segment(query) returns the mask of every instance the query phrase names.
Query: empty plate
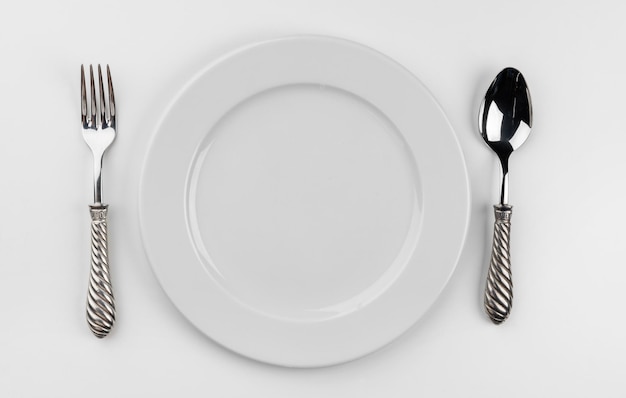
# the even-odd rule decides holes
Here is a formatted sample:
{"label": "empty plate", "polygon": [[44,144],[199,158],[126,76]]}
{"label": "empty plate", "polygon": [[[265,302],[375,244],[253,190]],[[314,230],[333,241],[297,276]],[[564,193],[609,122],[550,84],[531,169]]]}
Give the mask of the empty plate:
{"label": "empty plate", "polygon": [[327,37],[308,36],[286,38],[255,44],[232,53],[207,66],[187,84],[170,104],[154,135],[146,157],[140,189],[140,221],[145,250],[163,289],[186,318],[211,339],[234,351],[257,360],[285,366],[310,367],[334,364],[360,357],[392,341],[417,321],[434,302],[453,272],[465,239],[469,210],[469,188],[463,156],[448,120],[426,88],[407,70],[384,55],[356,43]]}

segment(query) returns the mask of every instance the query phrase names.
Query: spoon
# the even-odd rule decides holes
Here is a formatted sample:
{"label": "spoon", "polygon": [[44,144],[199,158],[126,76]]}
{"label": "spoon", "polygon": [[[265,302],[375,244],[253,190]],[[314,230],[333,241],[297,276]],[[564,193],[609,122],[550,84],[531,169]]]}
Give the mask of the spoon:
{"label": "spoon", "polygon": [[485,291],[485,297],[484,302],[486,311],[493,323],[499,324],[508,318],[512,307],[512,279],[510,259],[510,223],[512,212],[512,207],[508,202],[508,162],[510,155],[524,143],[530,134],[532,122],[532,109],[530,95],[526,82],[523,76],[517,69],[508,67],[501,71],[496,77],[488,89],[479,111],[479,130],[486,143],[496,154],[500,161],[502,172],[502,178],[499,204],[494,205],[495,221],[491,256]]}

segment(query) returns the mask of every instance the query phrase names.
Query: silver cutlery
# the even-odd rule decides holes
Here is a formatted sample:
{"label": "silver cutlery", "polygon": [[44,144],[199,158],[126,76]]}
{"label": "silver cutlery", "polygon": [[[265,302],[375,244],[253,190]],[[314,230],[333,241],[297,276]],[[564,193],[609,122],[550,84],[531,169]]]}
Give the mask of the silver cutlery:
{"label": "silver cutlery", "polygon": [[524,143],[530,134],[532,122],[532,108],[530,95],[524,76],[515,68],[505,68],[496,77],[488,89],[479,111],[479,130],[486,143],[496,154],[500,161],[502,172],[500,203],[494,206],[495,218],[491,257],[486,284],[484,302],[486,311],[493,323],[499,324],[508,318],[512,307],[513,291],[510,256],[510,224],[512,212],[512,207],[508,202],[508,163],[510,155]]}
{"label": "silver cutlery", "polygon": [[87,319],[90,329],[96,337],[102,338],[108,335],[115,321],[115,306],[109,270],[108,251],[107,220],[108,205],[102,203],[102,187],[101,183],[102,161],[105,151],[115,139],[116,131],[116,111],[114,94],[109,65],[106,69],[107,75],[108,100],[105,95],[101,66],[98,66],[99,99],[96,95],[93,68],[90,64],[90,98],[88,102],[84,68],[81,64],[81,112],[82,134],[93,155],[94,189],[94,203],[89,205],[91,218],[91,252],[90,273],[87,302]]}

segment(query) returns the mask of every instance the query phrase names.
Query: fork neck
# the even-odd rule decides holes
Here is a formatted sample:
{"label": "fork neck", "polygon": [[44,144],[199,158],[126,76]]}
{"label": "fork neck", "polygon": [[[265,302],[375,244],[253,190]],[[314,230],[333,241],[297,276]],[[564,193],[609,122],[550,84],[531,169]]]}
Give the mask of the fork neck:
{"label": "fork neck", "polygon": [[93,167],[94,177],[94,204],[102,204],[102,187],[101,183],[102,171],[102,156],[96,156],[94,153],[94,163]]}

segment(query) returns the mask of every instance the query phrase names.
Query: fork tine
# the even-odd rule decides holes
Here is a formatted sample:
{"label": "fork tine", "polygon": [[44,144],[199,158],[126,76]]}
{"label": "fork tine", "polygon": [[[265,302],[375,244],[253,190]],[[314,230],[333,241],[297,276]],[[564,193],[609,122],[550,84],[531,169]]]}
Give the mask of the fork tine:
{"label": "fork tine", "polygon": [[107,78],[108,82],[109,102],[109,110],[110,120],[110,124],[114,129],[116,126],[116,112],[114,92],[112,80],[109,66],[107,63]]}
{"label": "fork tine", "polygon": [[93,129],[97,128],[97,104],[95,88],[93,68],[90,64],[90,73],[91,95],[91,100],[90,125]]}
{"label": "fork tine", "polygon": [[103,80],[102,76],[102,72],[100,64],[98,64],[98,72],[99,86],[100,102],[99,100],[100,118],[101,124],[103,128],[107,127],[108,122],[107,113],[107,106],[105,98]]}
{"label": "fork tine", "polygon": [[81,121],[84,129],[85,128],[86,128],[88,123],[87,116],[87,104],[86,87],[85,78],[84,67],[85,66],[81,65]]}

